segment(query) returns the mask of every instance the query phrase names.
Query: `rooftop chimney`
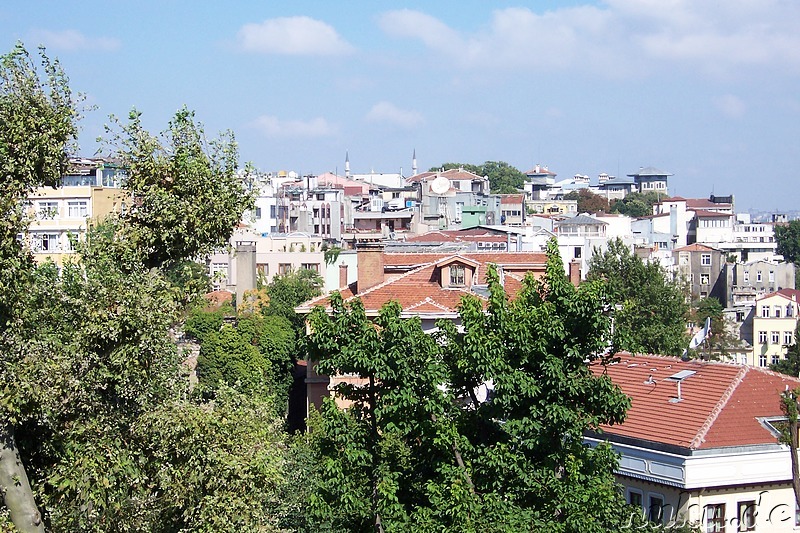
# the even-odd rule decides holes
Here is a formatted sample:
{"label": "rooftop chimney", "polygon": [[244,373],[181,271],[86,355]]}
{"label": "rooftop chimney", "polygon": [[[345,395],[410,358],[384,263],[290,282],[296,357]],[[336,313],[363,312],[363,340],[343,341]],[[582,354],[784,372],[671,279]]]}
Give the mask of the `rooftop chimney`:
{"label": "rooftop chimney", "polygon": [[581,265],[580,261],[576,260],[572,260],[569,264],[569,279],[572,284],[577,287],[580,283],[581,279]]}
{"label": "rooftop chimney", "polygon": [[384,244],[380,242],[361,242],[356,244],[357,256],[357,292],[362,292],[374,286],[384,282]]}
{"label": "rooftop chimney", "polygon": [[244,296],[245,292],[256,288],[256,242],[236,242],[236,304],[239,308],[244,302]]}
{"label": "rooftop chimney", "polygon": [[344,263],[339,265],[339,288],[343,288],[348,286],[348,265]]}

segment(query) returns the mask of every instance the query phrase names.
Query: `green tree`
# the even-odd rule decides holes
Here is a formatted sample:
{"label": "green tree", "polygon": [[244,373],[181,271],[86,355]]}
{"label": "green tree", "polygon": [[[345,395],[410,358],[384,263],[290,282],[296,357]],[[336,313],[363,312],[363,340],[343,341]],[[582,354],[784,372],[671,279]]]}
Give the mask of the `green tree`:
{"label": "green tree", "polygon": [[776,224],[774,227],[775,239],[777,243],[776,253],[782,255],[786,262],[797,263],[800,258],[800,220],[793,220],[785,224]]}
{"label": "green tree", "polygon": [[309,269],[300,269],[288,273],[275,276],[272,281],[266,288],[269,299],[269,304],[266,312],[270,315],[281,316],[292,322],[301,334],[304,327],[303,317],[297,315],[294,311],[295,307],[322,294],[323,280],[317,272]]}
{"label": "green tree", "polygon": [[588,281],[604,280],[607,285],[609,304],[614,306],[615,344],[618,348],[629,351],[670,355],[680,355],[689,343],[686,337],[686,321],[689,308],[683,289],[679,281],[671,280],[663,268],[657,263],[640,259],[619,239],[610,240],[605,251],[595,250],[589,262]]}
{"label": "green tree", "polygon": [[26,297],[34,271],[32,258],[17,237],[26,230],[29,220],[24,200],[36,188],[48,185],[55,186],[68,167],[68,153],[74,150],[77,132],[77,100],[72,94],[65,74],[57,61],[51,61],[42,48],[38,66],[20,42],[10,53],[0,57],[0,382],[0,480],[0,494],[12,520],[20,532],[43,531],[43,525],[17,445],[16,423],[20,418],[20,408],[12,399],[18,394],[15,371],[25,358],[14,336],[21,326],[22,302]]}
{"label": "green tree", "polygon": [[248,395],[263,395],[271,398],[279,413],[285,412],[291,380],[291,370],[297,351],[296,334],[292,324],[283,316],[262,316],[260,312],[238,317],[235,324],[220,324],[219,328],[204,335],[201,341],[200,353],[197,362],[198,381],[205,393],[214,394],[222,383]]}
{"label": "green tree", "polygon": [[[604,310],[603,287],[592,282],[576,288],[567,281],[555,242],[550,242],[547,274],[542,282],[526,277],[523,293],[509,303],[493,267],[489,274],[490,295],[488,303],[473,297],[464,298],[460,312],[463,331],[447,320],[439,322],[439,334],[425,335],[417,318],[403,319],[397,303],[387,304],[373,324],[358,301],[346,305],[334,294],[331,316],[318,308],[311,316],[310,354],[325,372],[359,374],[364,383],[339,385],[337,393],[354,404],[345,412],[326,402],[316,436],[326,475],[312,499],[312,512],[334,530],[451,531],[618,531],[629,517],[613,477],[616,457],[605,444],[594,449],[583,444],[583,431],[623,420],[629,401],[607,377],[595,377],[585,361],[604,365],[610,320]],[[494,385],[488,401],[480,402],[474,388],[488,382]]]}
{"label": "green tree", "polygon": [[126,238],[136,245],[137,251],[144,254],[146,266],[172,266],[186,260],[205,256],[226,245],[232,231],[246,209],[252,208],[253,196],[246,189],[245,181],[238,174],[238,153],[232,132],[225,132],[216,140],[208,141],[200,125],[195,122],[193,112],[185,108],[176,113],[167,130],[159,137],[146,132],[141,122],[141,112],[131,111],[127,125],[115,120],[109,128],[107,144],[114,148],[127,171],[126,188],[133,196],[133,206],[122,215]]}
{"label": "green tree", "polygon": [[[201,193],[215,188],[217,170],[224,173],[237,157],[232,143],[202,155],[187,147],[200,137],[192,134],[186,113],[180,111],[166,140],[176,144],[155,149],[150,136],[132,137],[120,157],[135,169],[130,180],[148,184],[135,190],[132,212],[122,218],[112,217],[90,227],[84,241],[77,243],[76,258],[59,269],[54,264],[33,265],[23,250],[3,245],[17,254],[14,272],[25,280],[0,336],[0,419],[4,420],[1,462],[15,466],[9,485],[3,477],[4,502],[16,527],[22,531],[41,531],[44,523],[56,531],[173,531],[172,517],[190,515],[189,498],[197,509],[208,495],[208,484],[181,500],[185,485],[159,484],[162,468],[183,466],[230,472],[236,460],[243,473],[252,456],[230,450],[240,444],[234,439],[216,443],[231,453],[206,455],[204,464],[163,463],[161,457],[186,453],[153,429],[151,415],[183,411],[189,421],[202,414],[214,426],[214,416],[228,417],[216,404],[193,406],[184,401],[188,385],[170,328],[180,319],[203,286],[186,262],[229,240],[233,228],[219,222],[238,220],[249,197],[237,183],[217,200]],[[235,485],[213,487],[214,496],[235,510],[248,494]],[[28,177],[55,171],[31,158],[20,157],[11,168],[22,175],[26,164],[35,170]],[[188,216],[193,235],[177,238],[171,234],[181,213]],[[137,157],[149,160],[152,150],[136,151],[139,142],[163,155],[150,165],[136,165]],[[260,471],[280,469],[278,460],[256,465]],[[241,403],[240,419],[251,415],[256,407]],[[4,190],[3,205],[13,205],[9,195],[23,194]],[[224,153],[229,162],[219,167],[213,158]],[[36,129],[48,136],[46,115]],[[43,509],[42,520],[37,520],[35,495]],[[17,512],[18,496],[26,507],[21,519]],[[209,218],[207,226],[194,216],[201,212]],[[11,126],[4,122],[0,128],[5,136]],[[41,183],[31,180],[22,192]],[[159,178],[144,176],[166,170]],[[190,200],[207,204],[199,210]],[[213,523],[204,530],[221,530]],[[236,522],[235,530],[249,529]],[[58,142],[56,134],[44,140]],[[185,479],[176,471],[172,479]],[[195,187],[197,195],[187,193]]]}
{"label": "green tree", "polygon": [[634,192],[624,197],[624,198],[613,203],[611,207],[611,212],[626,215],[632,217],[641,217],[653,214],[653,205],[662,199],[657,192],[652,192],[642,193]]}
{"label": "green tree", "polygon": [[609,212],[609,203],[607,199],[599,195],[592,192],[587,188],[582,188],[568,193],[563,197],[568,200],[578,200],[577,208],[579,213],[588,213]]}

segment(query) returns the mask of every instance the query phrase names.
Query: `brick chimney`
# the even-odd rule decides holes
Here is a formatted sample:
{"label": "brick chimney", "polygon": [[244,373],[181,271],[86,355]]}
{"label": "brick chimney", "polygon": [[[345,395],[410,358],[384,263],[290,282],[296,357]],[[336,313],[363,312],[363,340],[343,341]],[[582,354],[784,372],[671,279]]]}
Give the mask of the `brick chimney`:
{"label": "brick chimney", "polygon": [[343,288],[348,286],[348,265],[344,263],[339,265],[339,288]]}
{"label": "brick chimney", "polygon": [[357,256],[357,292],[361,292],[374,286],[384,282],[384,247],[383,243],[375,242],[362,242],[356,244]]}
{"label": "brick chimney", "polygon": [[580,261],[576,260],[572,260],[569,264],[569,279],[572,284],[577,287],[581,281],[581,266]]}

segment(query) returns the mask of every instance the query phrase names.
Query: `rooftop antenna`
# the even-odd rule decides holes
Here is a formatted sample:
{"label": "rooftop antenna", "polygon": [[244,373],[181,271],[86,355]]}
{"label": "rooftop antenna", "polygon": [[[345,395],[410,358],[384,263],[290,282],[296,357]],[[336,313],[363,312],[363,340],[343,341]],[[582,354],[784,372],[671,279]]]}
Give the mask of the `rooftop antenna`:
{"label": "rooftop antenna", "polygon": [[672,398],[668,401],[671,403],[677,403],[683,400],[681,393],[681,382],[692,375],[696,374],[696,371],[688,370],[682,370],[664,379],[667,381],[674,381],[677,385],[677,397]]}

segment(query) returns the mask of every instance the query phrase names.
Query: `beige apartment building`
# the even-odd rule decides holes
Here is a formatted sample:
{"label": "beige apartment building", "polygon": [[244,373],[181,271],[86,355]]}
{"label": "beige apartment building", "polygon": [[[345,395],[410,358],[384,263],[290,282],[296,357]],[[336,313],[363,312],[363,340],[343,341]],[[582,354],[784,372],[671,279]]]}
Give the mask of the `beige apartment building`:
{"label": "beige apartment building", "polygon": [[124,172],[119,167],[102,159],[73,159],[71,168],[68,174],[62,177],[60,186],[56,188],[44,187],[38,189],[27,198],[34,219],[29,228],[27,238],[35,259],[40,262],[48,258],[61,265],[65,257],[73,252],[73,239],[80,238],[86,231],[88,224],[93,220],[98,220],[111,213],[124,211],[126,194],[120,187]]}
{"label": "beige apartment building", "polygon": [[765,367],[771,364],[775,364],[781,359],[785,357],[786,346],[795,343],[794,334],[800,309],[800,291],[795,289],[781,289],[776,292],[768,294],[756,300],[755,311],[753,322],[753,360],[749,363],[755,366]]}

